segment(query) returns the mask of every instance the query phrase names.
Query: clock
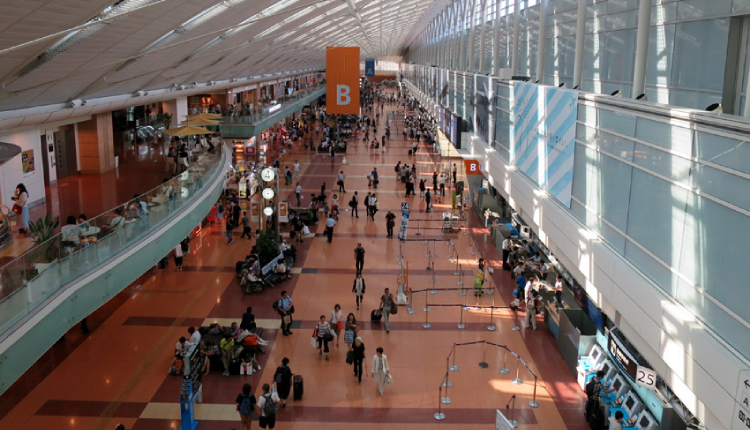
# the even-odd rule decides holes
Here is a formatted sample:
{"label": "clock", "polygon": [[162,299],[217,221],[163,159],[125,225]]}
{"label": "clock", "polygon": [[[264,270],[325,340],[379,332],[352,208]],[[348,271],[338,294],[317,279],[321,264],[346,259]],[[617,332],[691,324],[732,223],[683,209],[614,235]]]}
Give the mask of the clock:
{"label": "clock", "polygon": [[274,190],[271,188],[265,188],[264,190],[263,188],[262,195],[264,199],[270,200],[274,198],[275,194]]}
{"label": "clock", "polygon": [[261,171],[261,177],[264,181],[269,182],[274,180],[275,176],[275,171],[271,168],[266,168]]}
{"label": "clock", "polygon": [[264,208],[263,213],[267,216],[272,216],[274,211],[273,208],[269,206]]}

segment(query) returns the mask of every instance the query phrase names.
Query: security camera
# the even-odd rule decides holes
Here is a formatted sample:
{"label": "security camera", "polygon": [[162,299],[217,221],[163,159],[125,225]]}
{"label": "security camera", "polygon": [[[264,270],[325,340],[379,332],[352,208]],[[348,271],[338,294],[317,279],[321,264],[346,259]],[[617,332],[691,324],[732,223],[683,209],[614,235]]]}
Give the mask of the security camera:
{"label": "security camera", "polygon": [[718,103],[714,103],[706,108],[706,111],[710,112],[719,113],[719,114],[723,113],[723,107],[722,105]]}
{"label": "security camera", "polygon": [[622,97],[622,94],[620,90],[617,90],[613,92],[609,95],[616,97]]}
{"label": "security camera", "polygon": [[567,88],[567,87],[566,83],[562,82],[564,83],[561,83],[557,86],[560,88]]}
{"label": "security camera", "polygon": [[643,101],[648,101],[648,98],[644,92],[636,97],[636,100]]}
{"label": "security camera", "polygon": [[69,108],[76,108],[82,106],[84,104],[82,100],[78,99],[74,99],[67,102],[67,104]]}

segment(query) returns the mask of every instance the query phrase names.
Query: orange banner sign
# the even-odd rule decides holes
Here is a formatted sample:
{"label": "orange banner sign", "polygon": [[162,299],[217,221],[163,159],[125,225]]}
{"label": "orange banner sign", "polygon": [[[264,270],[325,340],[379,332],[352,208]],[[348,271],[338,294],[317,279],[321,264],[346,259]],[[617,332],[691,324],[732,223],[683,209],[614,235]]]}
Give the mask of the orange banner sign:
{"label": "orange banner sign", "polygon": [[360,107],[359,82],[360,47],[326,47],[326,76],[327,80],[326,95],[326,113],[331,114],[358,114]]}
{"label": "orange banner sign", "polygon": [[465,165],[465,169],[466,175],[472,175],[481,174],[479,161],[473,160],[464,160]]}

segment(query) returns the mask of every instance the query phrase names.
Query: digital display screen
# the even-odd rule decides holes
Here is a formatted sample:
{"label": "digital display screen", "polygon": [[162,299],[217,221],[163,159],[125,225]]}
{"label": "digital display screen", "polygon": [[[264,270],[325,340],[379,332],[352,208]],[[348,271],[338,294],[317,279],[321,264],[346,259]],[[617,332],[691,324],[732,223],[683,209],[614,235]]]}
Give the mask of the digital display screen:
{"label": "digital display screen", "polygon": [[644,415],[643,415],[640,420],[640,421],[639,425],[644,428],[646,428],[650,426],[651,425],[651,421],[648,416]]}
{"label": "digital display screen", "polygon": [[631,396],[626,400],[625,405],[628,410],[632,410],[635,404],[635,399]]}
{"label": "digital display screen", "polygon": [[622,382],[620,379],[616,379],[614,383],[613,384],[613,388],[615,392],[618,392],[622,386]]}
{"label": "digital display screen", "polygon": [[605,372],[605,376],[610,370],[610,366],[609,362],[605,362],[602,367],[601,370]]}
{"label": "digital display screen", "polygon": [[601,355],[601,351],[597,348],[593,349],[590,356],[592,361],[596,363],[599,359]]}

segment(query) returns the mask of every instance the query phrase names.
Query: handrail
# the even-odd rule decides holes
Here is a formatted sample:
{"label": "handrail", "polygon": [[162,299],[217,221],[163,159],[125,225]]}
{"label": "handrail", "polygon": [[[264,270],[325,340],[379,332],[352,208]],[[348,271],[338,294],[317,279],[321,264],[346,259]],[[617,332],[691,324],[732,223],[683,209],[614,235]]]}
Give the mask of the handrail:
{"label": "handrail", "polygon": [[277,111],[269,112],[268,109],[273,106],[281,106],[280,109],[284,109],[284,104],[293,103],[309,96],[313,93],[325,87],[325,83],[319,83],[297,92],[290,96],[285,96],[277,99],[278,104],[274,105],[267,105],[265,104],[261,106],[262,109],[260,113],[249,115],[243,115],[223,116],[222,124],[231,125],[252,125],[257,122],[261,121],[276,115]]}
{"label": "handrail", "polygon": [[[91,219],[81,225],[68,227],[48,240],[35,246],[20,256],[0,268],[0,338],[5,336],[7,330],[51,296],[57,293],[67,285],[129,248],[178,213],[197,196],[203,187],[205,178],[212,178],[221,173],[223,144],[212,153],[203,155],[186,170],[168,181],[129,201]],[[137,209],[137,201],[147,203],[147,213]]]}

